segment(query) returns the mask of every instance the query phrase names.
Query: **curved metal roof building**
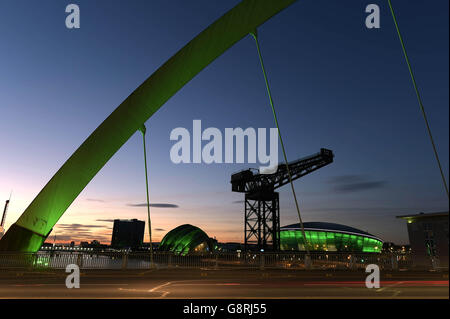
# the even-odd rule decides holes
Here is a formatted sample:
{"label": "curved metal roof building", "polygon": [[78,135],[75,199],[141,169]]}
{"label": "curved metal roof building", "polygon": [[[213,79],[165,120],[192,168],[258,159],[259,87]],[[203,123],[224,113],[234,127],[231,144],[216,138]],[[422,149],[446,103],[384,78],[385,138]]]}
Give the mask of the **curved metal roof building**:
{"label": "curved metal roof building", "polygon": [[213,251],[213,246],[211,241],[207,234],[204,231],[197,227],[189,224],[184,224],[175,228],[167,233],[162,240],[159,247],[159,250],[164,251],[170,251],[181,255],[185,255],[189,253],[198,252]]}
{"label": "curved metal roof building", "polygon": [[[353,252],[381,252],[383,241],[379,238],[371,234],[349,226],[339,224],[323,222],[307,222],[303,223],[306,237],[310,250],[315,251],[333,251],[340,252],[344,251]],[[290,250],[301,251],[305,250],[304,239],[301,230],[300,224],[292,224],[280,228],[280,242],[281,250]]]}

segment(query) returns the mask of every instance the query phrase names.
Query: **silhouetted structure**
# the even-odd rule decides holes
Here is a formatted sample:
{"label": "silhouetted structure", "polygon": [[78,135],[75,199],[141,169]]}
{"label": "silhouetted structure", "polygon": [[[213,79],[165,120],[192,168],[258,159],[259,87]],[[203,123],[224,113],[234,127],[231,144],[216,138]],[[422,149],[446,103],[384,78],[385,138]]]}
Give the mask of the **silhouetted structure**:
{"label": "silhouetted structure", "polygon": [[408,233],[415,266],[430,266],[431,261],[434,261],[434,266],[448,267],[449,253],[449,212],[438,212],[436,213],[423,213],[411,215],[397,216],[397,218],[405,219],[407,221]]}
{"label": "silhouetted structure", "polygon": [[244,249],[244,245],[241,243],[232,242],[229,242],[225,243],[218,243],[218,251],[221,252],[234,252],[241,251]]}
{"label": "silhouetted structure", "polygon": [[105,244],[101,244],[98,240],[92,240],[90,243],[86,242],[80,242],[80,247],[83,248],[91,248],[95,250],[101,249],[105,249],[109,247]]}
{"label": "silhouetted structure", "polygon": [[411,249],[410,245],[398,245],[392,242],[385,242],[383,243],[382,252],[385,253],[395,253],[399,255],[406,255],[411,254]]}
{"label": "silhouetted structure", "polygon": [[143,239],[144,235],[145,223],[146,222],[135,219],[127,220],[123,220],[115,219],[114,223],[111,243],[111,247],[117,249],[136,249],[142,246]]}
{"label": "silhouetted structure", "polygon": [[2,217],[0,224],[0,240],[3,237],[4,233],[4,227],[6,218],[7,210],[9,205],[10,199],[9,199],[7,200],[6,200],[3,212]]}
{"label": "silhouetted structure", "polygon": [[[290,182],[286,164],[279,164],[275,173],[269,174],[262,174],[257,170],[248,169],[231,175],[232,192],[245,192],[245,250],[248,250],[250,244],[256,244],[259,249],[279,251],[280,247],[279,195],[279,193],[274,190]],[[288,163],[292,180],[295,180],[333,162],[334,153],[330,150],[322,148],[319,153]]]}

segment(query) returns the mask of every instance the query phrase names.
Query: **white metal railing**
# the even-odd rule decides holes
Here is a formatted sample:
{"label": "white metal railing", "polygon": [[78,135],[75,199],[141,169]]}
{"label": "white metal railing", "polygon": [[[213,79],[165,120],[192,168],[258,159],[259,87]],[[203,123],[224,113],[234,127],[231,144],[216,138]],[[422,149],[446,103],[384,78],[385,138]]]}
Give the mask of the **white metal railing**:
{"label": "white metal railing", "polygon": [[[312,269],[349,270],[364,269],[369,264],[376,264],[382,269],[396,270],[414,268],[413,255],[407,255],[368,253],[311,253],[309,259],[303,252],[284,252],[274,253],[268,252],[224,253],[193,254],[182,256],[167,252],[154,252],[154,262],[152,266],[149,252],[131,252],[127,253],[117,252],[81,252],[41,251],[36,253],[0,253],[0,269],[26,268],[31,269],[63,269],[70,264],[76,264],[83,269],[148,269],[153,267],[158,269],[173,268],[183,268],[234,269],[263,269],[267,268],[280,269]],[[435,264],[430,262],[430,269]]]}

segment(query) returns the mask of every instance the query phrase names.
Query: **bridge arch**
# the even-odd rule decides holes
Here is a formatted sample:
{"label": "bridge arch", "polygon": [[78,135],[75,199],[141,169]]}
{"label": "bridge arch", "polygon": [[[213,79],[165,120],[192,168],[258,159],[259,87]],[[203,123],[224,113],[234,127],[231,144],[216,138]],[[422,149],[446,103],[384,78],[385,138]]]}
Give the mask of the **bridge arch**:
{"label": "bridge arch", "polygon": [[200,33],[168,60],[123,101],[94,131],[69,158],[38,194],[15,223],[8,230],[0,242],[0,250],[9,251],[35,252],[39,249],[59,219],[80,193],[107,162],[134,133],[168,100],[197,74],[232,46],[270,18],[297,0],[243,0]]}

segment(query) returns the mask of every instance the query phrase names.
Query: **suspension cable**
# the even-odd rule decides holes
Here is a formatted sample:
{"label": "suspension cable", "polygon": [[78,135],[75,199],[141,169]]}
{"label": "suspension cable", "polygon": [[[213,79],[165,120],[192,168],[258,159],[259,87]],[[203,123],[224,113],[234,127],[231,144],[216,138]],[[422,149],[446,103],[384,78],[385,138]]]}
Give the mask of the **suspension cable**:
{"label": "suspension cable", "polygon": [[449,193],[446,181],[441,164],[439,158],[435,143],[432,135],[430,126],[427,118],[419,91],[416,82],[409,59],[403,39],[399,29],[398,23],[390,0],[388,2],[395,26],[402,48],[406,63],[408,67],[410,75],[421,111],[424,119],[427,130],[433,149],[440,172],[446,193],[449,198]]}
{"label": "suspension cable", "polygon": [[305,245],[307,255],[309,256],[309,244],[307,240],[300,212],[300,210],[295,190],[293,184],[292,178],[289,166],[285,149],[280,130],[275,109],[270,89],[265,69],[262,57],[258,40],[257,32],[256,30],[250,33],[255,40],[258,54],[263,74],[270,103],[275,123],[276,124],[279,138],[282,149],[287,171],[289,180],[295,203],[297,211],[302,233]]}
{"label": "suspension cable", "polygon": [[153,250],[152,241],[151,220],[150,211],[149,194],[148,177],[147,166],[146,145],[145,137],[146,129],[145,125],[143,124],[141,128],[139,130],[141,131],[143,138],[144,161],[145,167],[146,192],[147,203],[148,223],[149,238],[150,246],[150,255],[151,269],[154,265],[153,260]]}

